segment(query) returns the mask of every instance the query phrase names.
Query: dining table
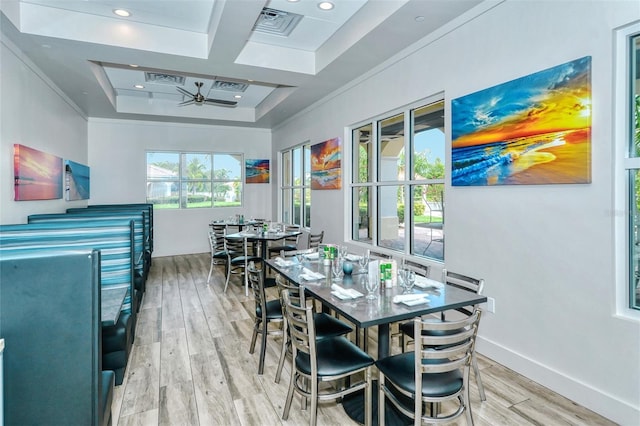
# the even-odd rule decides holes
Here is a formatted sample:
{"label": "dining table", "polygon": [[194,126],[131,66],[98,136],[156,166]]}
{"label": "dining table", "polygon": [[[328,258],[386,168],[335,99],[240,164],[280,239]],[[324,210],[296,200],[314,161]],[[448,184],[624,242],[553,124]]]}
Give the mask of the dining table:
{"label": "dining table", "polygon": [[127,287],[113,287],[105,286],[101,288],[101,326],[108,326],[116,324],[118,320],[127,292]]}
{"label": "dining table", "polygon": [[[355,260],[352,274],[345,275],[339,280],[332,278],[331,267],[315,256],[304,260],[299,265],[296,261],[284,262],[279,259],[266,260],[266,264],[292,283],[304,287],[306,294],[321,302],[323,306],[336,312],[359,328],[366,329],[376,326],[378,330],[377,359],[381,359],[390,355],[390,324],[407,321],[417,317],[486,302],[486,297],[473,292],[426,278],[418,279],[412,293],[417,298],[408,297],[400,286],[378,288],[375,299],[366,299],[365,281],[372,278],[367,270],[361,270]],[[364,421],[364,394],[344,398],[343,405],[346,412],[349,416],[360,423]],[[411,420],[399,413],[392,405],[387,404],[386,417],[386,424],[412,424]],[[373,409],[374,424],[377,424],[377,408]],[[377,407],[377,391],[374,390],[374,406]],[[422,302],[415,301],[422,294]],[[347,297],[348,293],[355,297]]]}

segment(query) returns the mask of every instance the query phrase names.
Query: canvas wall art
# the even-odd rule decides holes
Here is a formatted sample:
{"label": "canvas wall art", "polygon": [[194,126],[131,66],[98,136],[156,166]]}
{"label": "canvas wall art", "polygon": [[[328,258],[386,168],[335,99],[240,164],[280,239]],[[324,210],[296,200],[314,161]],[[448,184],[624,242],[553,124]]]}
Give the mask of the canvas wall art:
{"label": "canvas wall art", "polygon": [[251,159],[245,161],[246,165],[245,170],[245,177],[246,183],[269,183],[270,179],[270,174],[269,159]]}
{"label": "canvas wall art", "polygon": [[65,160],[65,184],[66,200],[69,201],[89,199],[90,197],[90,169],[88,166],[77,163],[70,160]]}
{"label": "canvas wall art", "polygon": [[61,199],[63,192],[63,175],[62,158],[19,144],[14,144],[14,201]]}
{"label": "canvas wall art", "polygon": [[584,57],[512,81],[452,100],[452,186],[476,186],[518,184],[582,184],[591,182],[591,57]]}
{"label": "canvas wall art", "polygon": [[317,190],[341,189],[341,138],[334,138],[311,146],[311,190]]}

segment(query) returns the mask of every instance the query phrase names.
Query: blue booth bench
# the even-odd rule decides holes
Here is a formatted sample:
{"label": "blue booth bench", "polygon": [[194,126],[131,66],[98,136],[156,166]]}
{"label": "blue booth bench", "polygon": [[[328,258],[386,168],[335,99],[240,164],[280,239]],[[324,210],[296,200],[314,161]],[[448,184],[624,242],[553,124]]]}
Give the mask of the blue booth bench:
{"label": "blue booth bench", "polygon": [[29,251],[90,250],[95,249],[100,250],[101,256],[99,281],[101,287],[110,287],[125,288],[127,292],[117,324],[102,327],[102,361],[104,369],[115,371],[115,383],[121,385],[134,337],[136,321],[136,310],[131,308],[136,305],[133,276],[134,252],[133,246],[134,236],[134,220],[106,220],[93,222],[49,222],[15,225],[0,225],[0,257],[15,250]]}
{"label": "blue booth bench", "polygon": [[100,269],[100,252],[95,250],[60,251],[17,248],[3,251],[0,257],[0,334],[5,339],[4,362],[4,422],[8,425],[40,425],[51,424],[107,426],[111,424],[111,409],[115,376],[113,371],[103,371],[101,364]]}
{"label": "blue booth bench", "polygon": [[148,235],[144,224],[145,222],[144,216],[147,212],[137,211],[97,211],[86,209],[73,209],[73,212],[57,214],[38,214],[28,216],[28,223],[62,222],[91,223],[95,223],[112,220],[134,220],[134,286],[137,293],[136,296],[137,304],[134,309],[139,310],[145,288],[146,279],[149,266],[144,264],[147,262],[145,254],[145,241],[148,241]]}

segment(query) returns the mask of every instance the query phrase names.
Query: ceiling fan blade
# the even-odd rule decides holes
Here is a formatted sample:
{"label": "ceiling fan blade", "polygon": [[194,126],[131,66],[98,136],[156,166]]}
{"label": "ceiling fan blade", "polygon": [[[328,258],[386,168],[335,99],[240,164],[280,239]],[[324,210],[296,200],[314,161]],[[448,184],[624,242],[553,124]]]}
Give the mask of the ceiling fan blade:
{"label": "ceiling fan blade", "polygon": [[223,106],[231,107],[235,107],[238,103],[235,101],[230,101],[218,99],[206,98],[204,102],[205,104]]}
{"label": "ceiling fan blade", "polygon": [[184,95],[184,96],[195,97],[195,94],[193,94],[186,90],[180,87],[176,87],[176,89]]}
{"label": "ceiling fan blade", "polygon": [[185,106],[190,105],[195,103],[196,102],[192,99],[185,101],[178,104],[178,106]]}

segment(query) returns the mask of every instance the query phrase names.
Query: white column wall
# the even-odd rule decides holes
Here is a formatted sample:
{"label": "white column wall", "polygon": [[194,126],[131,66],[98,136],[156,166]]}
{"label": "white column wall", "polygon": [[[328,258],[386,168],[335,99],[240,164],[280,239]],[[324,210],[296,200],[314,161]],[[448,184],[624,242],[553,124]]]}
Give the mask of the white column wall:
{"label": "white column wall", "polygon": [[[271,159],[271,134],[269,130],[234,127],[191,125],[181,124],[117,120],[89,119],[89,158],[92,176],[92,197],[89,204],[124,203],[135,203],[146,202],[146,151],[195,151],[244,154],[244,159]],[[209,251],[207,231],[210,220],[226,218],[231,215],[243,214],[247,217],[263,217],[271,220],[272,206],[270,184],[243,184],[243,206],[207,209],[170,210],[154,209],[154,256],[162,256],[205,252]]]}
{"label": "white column wall", "polygon": [[[592,184],[580,185],[537,185],[529,186],[451,187],[449,178],[446,187],[447,215],[445,265],[448,269],[486,279],[486,294],[496,300],[496,311],[483,316],[477,350],[623,425],[640,425],[640,324],[615,316],[615,291],[613,221],[613,134],[612,123],[613,51],[614,29],[640,19],[640,8],[636,1],[522,1],[507,1],[466,22],[423,40],[422,47],[402,55],[297,115],[273,131],[274,153],[309,139],[312,143],[343,135],[347,147],[350,142],[348,127],[444,91],[447,127],[450,123],[450,101],[452,99],[585,56],[592,56]],[[344,191],[312,191],[312,228],[325,230],[327,242],[349,239],[350,207]],[[349,174],[343,174],[343,187],[348,189]],[[448,146],[452,137],[448,127],[446,133]]]}

